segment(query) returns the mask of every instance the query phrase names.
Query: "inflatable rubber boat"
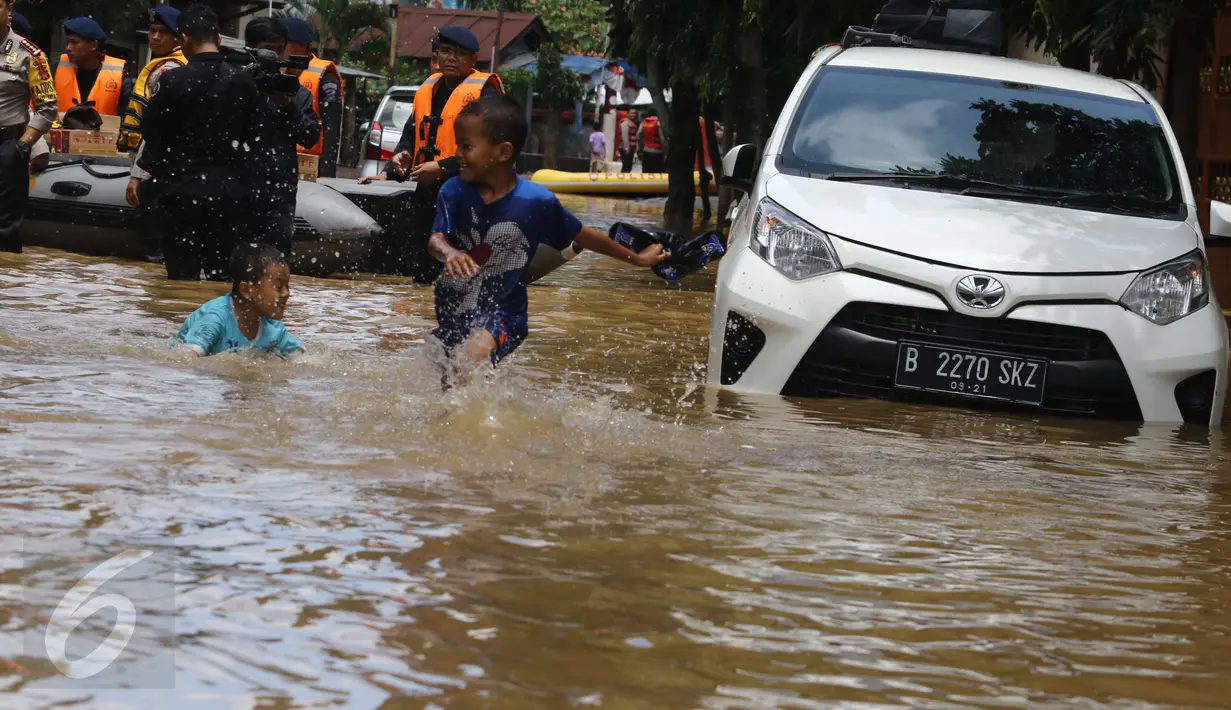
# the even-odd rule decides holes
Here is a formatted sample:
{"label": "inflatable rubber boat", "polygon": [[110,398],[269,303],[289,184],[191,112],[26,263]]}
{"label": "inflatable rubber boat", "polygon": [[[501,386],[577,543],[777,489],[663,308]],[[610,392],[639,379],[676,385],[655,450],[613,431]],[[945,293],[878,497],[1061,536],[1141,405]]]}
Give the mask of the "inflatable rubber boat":
{"label": "inflatable rubber boat", "polygon": [[[578,173],[543,169],[533,173],[531,181],[559,194],[616,195],[636,195],[641,196],[664,195],[668,194],[669,182],[668,175],[664,173]],[[700,173],[694,173],[694,183],[698,194],[700,194]],[[717,194],[717,184],[711,179],[710,189],[712,194]]]}
{"label": "inflatable rubber boat", "polygon": [[[124,157],[55,155],[46,169],[33,177],[29,202],[21,236],[26,245],[48,247],[92,255],[142,259],[139,212],[127,204],[125,195],[129,174],[130,160]],[[292,273],[321,277],[353,269],[363,263],[383,230],[374,219],[340,193],[324,185],[303,181],[299,185],[291,266]]]}

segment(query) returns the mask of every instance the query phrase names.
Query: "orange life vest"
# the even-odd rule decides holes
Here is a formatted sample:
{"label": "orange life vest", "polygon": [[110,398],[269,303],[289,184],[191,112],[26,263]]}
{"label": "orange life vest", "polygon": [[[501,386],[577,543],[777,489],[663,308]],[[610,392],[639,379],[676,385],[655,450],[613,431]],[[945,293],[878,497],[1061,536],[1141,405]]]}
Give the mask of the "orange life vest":
{"label": "orange life vest", "polygon": [[58,108],[59,112],[64,113],[78,104],[90,102],[100,115],[109,115],[118,116],[120,112],[120,102],[123,89],[123,77],[125,62],[117,58],[103,56],[98,76],[87,99],[82,99],[77,82],[77,68],[65,53],[61,58],[56,71],[55,80],[59,103]]}
{"label": "orange life vest", "polygon": [[299,76],[300,84],[312,95],[314,112],[321,118],[321,133],[319,139],[312,148],[298,147],[298,153],[322,156],[324,139],[324,123],[321,111],[319,92],[322,80],[327,73],[332,73],[338,77],[339,89],[338,100],[343,101],[342,88],[343,83],[335,63],[321,59],[313,55],[308,68]]}
{"label": "orange life vest", "polygon": [[[701,141],[701,153],[696,161],[695,170],[700,171],[711,166],[712,162],[708,135],[707,131],[706,120],[703,118],[699,118]],[[704,164],[702,164],[701,159],[702,154],[704,157]]]}
{"label": "orange life vest", "polygon": [[446,103],[440,117],[431,116],[433,94],[437,83],[443,78],[443,74],[434,74],[425,81],[416,93],[414,101],[415,151],[413,159],[413,166],[454,156],[457,149],[453,123],[466,104],[480,97],[484,86],[494,78],[496,87],[503,93],[503,87],[498,76],[474,71],[457,86]]}
{"label": "orange life vest", "polygon": [[659,119],[653,115],[644,119],[641,126],[642,134],[643,146],[645,150],[660,152],[663,150],[663,146],[659,124]]}

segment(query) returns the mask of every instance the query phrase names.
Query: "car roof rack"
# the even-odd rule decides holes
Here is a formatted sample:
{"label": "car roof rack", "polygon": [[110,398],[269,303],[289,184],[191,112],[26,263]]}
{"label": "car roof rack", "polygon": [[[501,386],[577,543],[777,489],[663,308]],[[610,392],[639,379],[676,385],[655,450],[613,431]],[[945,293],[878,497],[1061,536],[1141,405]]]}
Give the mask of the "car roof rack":
{"label": "car roof rack", "polygon": [[987,48],[958,44],[947,44],[928,42],[900,34],[885,32],[879,32],[871,28],[856,26],[849,26],[845,33],[841,45],[845,49],[856,47],[894,47],[928,49],[954,51],[977,54],[992,54]]}

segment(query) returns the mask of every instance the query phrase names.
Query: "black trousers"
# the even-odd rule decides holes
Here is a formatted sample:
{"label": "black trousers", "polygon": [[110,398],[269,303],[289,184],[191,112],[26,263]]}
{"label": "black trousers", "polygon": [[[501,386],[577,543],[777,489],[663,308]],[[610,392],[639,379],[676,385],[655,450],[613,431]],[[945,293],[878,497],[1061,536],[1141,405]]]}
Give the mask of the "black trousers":
{"label": "black trousers", "polygon": [[247,222],[247,231],[243,238],[275,246],[285,257],[289,258],[293,247],[294,223],[296,204],[296,196],[273,200],[256,200],[252,204]]}
{"label": "black trousers", "polygon": [[158,204],[159,190],[153,182],[153,180],[142,180],[138,189],[139,210],[141,225],[141,244],[143,253],[148,262],[163,263],[162,222],[162,215]]}
{"label": "black trousers", "polygon": [[411,199],[413,208],[412,227],[408,234],[408,242],[404,246],[405,261],[410,275],[417,283],[433,283],[439,276],[443,268],[443,264],[431,257],[427,248],[428,242],[432,234],[436,213],[437,200],[442,183],[429,186],[418,185]]}
{"label": "black trousers", "polygon": [[634,152],[629,150],[620,150],[622,165],[621,173],[631,173],[634,161]]}
{"label": "black trousers", "polygon": [[17,148],[16,138],[8,138],[0,141],[0,251],[22,253],[22,244],[19,234],[24,219],[29,191],[29,162]]}
{"label": "black trousers", "polygon": [[222,197],[175,193],[164,193],[160,199],[164,240],[165,263],[168,278],[174,280],[199,280],[203,270],[207,280],[229,281],[229,260],[236,241],[240,207],[235,200]]}
{"label": "black trousers", "polygon": [[643,151],[643,172],[653,174],[666,172],[666,162],[664,153],[658,153]]}

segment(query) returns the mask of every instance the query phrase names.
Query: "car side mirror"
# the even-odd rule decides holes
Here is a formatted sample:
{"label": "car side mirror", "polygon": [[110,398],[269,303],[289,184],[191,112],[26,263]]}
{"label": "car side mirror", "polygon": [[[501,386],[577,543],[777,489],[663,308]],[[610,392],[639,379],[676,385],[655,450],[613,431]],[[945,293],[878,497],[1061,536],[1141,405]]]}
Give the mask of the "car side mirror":
{"label": "car side mirror", "polygon": [[1206,247],[1224,247],[1231,246],[1231,205],[1217,201],[1211,201],[1209,221],[1210,227],[1209,233],[1205,238]]}
{"label": "car side mirror", "polygon": [[723,159],[723,171],[724,175],[722,186],[746,193],[752,193],[756,175],[758,153],[756,145],[750,144],[742,144],[731,149]]}

